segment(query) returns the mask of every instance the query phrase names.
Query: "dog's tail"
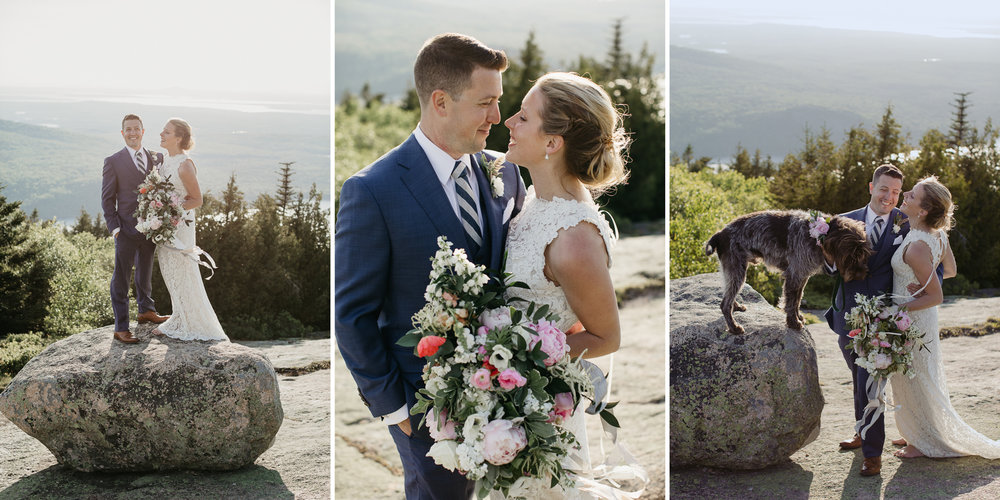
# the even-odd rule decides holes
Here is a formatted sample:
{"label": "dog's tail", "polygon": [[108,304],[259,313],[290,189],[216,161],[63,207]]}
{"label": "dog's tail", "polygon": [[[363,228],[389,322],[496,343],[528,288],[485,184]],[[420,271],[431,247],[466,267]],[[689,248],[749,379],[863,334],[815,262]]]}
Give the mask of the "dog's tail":
{"label": "dog's tail", "polygon": [[706,256],[711,256],[722,245],[726,243],[724,240],[726,238],[722,231],[714,234],[708,241],[705,246],[705,252]]}

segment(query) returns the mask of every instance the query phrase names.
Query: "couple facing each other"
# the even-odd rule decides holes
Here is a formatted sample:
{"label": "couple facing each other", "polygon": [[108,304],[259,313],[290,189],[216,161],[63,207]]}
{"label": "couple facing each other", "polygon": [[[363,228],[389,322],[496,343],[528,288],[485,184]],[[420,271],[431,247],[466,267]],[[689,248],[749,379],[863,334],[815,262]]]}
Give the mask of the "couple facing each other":
{"label": "couple facing each other", "polygon": [[[845,316],[856,304],[855,293],[872,296],[891,293],[896,304],[907,309],[915,327],[924,334],[925,348],[914,350],[912,369],[916,375],[911,379],[906,376],[890,376],[892,399],[899,407],[894,413],[897,426],[902,438],[892,442],[903,447],[894,454],[899,457],[949,457],[975,455],[993,459],[1000,458],[1000,441],[990,440],[967,425],[956,412],[951,404],[944,374],[938,326],[938,305],[943,302],[942,280],[956,275],[958,269],[946,234],[953,224],[953,205],[950,191],[933,176],[922,179],[909,191],[902,193],[903,173],[893,165],[881,165],[875,171],[869,186],[871,197],[868,206],[841,215],[864,223],[874,251],[868,261],[868,277],[842,283],[842,293],[835,291],[834,304],[825,314],[829,325],[838,335],[842,353],[852,373],[856,427],[860,433],[840,443],[842,449],[862,449],[864,459],[860,474],[867,477],[879,474],[885,437],[884,413],[863,411],[870,402],[866,387],[871,376],[865,368],[856,364],[857,354],[845,346],[851,341]],[[903,197],[902,206],[895,208],[901,193]]]}
{"label": "couple facing each other", "polygon": [[[110,287],[115,323],[114,338],[125,343],[135,343],[139,341],[129,329],[129,283],[134,266],[134,291],[138,312],[137,323],[158,323],[154,334],[185,340],[228,340],[207,297],[200,273],[195,238],[194,210],[203,203],[195,165],[187,154],[193,145],[191,126],[183,120],[175,118],[168,121],[160,134],[160,146],[167,151],[167,157],[141,147],[144,129],[141,117],[130,113],[123,118],[121,131],[126,147],[105,159],[103,170],[102,207],[108,228],[115,240],[115,265]],[[139,187],[154,168],[158,169],[161,176],[168,179],[183,202],[184,218],[192,222],[178,224],[174,241],[166,245],[156,245],[137,229],[138,221],[135,214],[139,204]],[[151,282],[154,251],[158,257],[161,273],[171,298],[172,312],[170,316],[158,316],[151,294]]]}
{"label": "couple facing each other", "polygon": [[[571,356],[598,357],[618,350],[620,338],[618,307],[610,274],[610,250],[616,238],[591,195],[626,179],[622,152],[627,142],[618,113],[606,92],[590,80],[569,73],[551,73],[541,77],[523,99],[521,110],[503,122],[510,130],[510,142],[499,178],[491,179],[482,162],[493,162],[498,154],[484,150],[491,126],[501,123],[498,102],[502,93],[502,73],[509,65],[505,54],[463,34],[443,34],[426,41],[415,61],[414,78],[420,104],[420,123],[405,142],[347,180],[341,189],[335,237],[335,334],[340,351],[372,415],[384,418],[402,460],[407,498],[470,498],[476,485],[457,472],[449,472],[426,455],[434,442],[418,416],[408,414],[420,386],[424,361],[395,342],[412,328],[411,316],[424,305],[424,294],[440,234],[465,251],[474,264],[507,271],[531,287],[517,295],[548,307],[560,317],[559,328],[567,332]],[[529,170],[533,186],[526,191],[517,165]],[[585,451],[587,436],[575,433]]]}

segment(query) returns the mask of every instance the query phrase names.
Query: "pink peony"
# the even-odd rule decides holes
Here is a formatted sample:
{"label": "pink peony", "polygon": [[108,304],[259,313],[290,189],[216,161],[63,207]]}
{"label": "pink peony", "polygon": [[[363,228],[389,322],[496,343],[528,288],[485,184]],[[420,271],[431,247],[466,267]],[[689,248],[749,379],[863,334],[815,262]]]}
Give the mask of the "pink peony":
{"label": "pink peony", "polygon": [[889,367],[892,362],[892,357],[889,355],[881,353],[876,355],[875,364],[875,369],[884,369]]}
{"label": "pink peony", "polygon": [[526,447],[527,443],[526,433],[524,429],[514,425],[510,420],[499,419],[487,423],[482,429],[483,434],[482,447],[482,456],[488,462],[494,465],[503,465],[509,463],[517,456],[518,452]]}
{"label": "pink peony", "polygon": [[553,408],[551,412],[549,421],[559,424],[572,415],[574,408],[574,403],[572,393],[567,392],[556,394],[553,398]]}
{"label": "pink peony", "polygon": [[499,308],[486,310],[480,315],[479,320],[487,330],[495,330],[509,325],[512,323],[510,313],[510,309],[507,307],[503,307]]}
{"label": "pink peony", "polygon": [[488,390],[492,387],[490,370],[486,368],[479,368],[472,376],[470,382],[473,386],[481,390]]}
{"label": "pink peony", "polygon": [[541,350],[548,355],[544,362],[545,366],[551,366],[559,362],[569,350],[566,340],[565,334],[561,331],[551,322],[543,319],[537,324],[529,324],[528,326],[537,332],[529,343],[528,349],[532,351],[538,343],[541,343]]}
{"label": "pink peony", "polygon": [[896,325],[900,331],[904,331],[912,325],[912,321],[908,314],[901,312],[899,318],[896,322]]}
{"label": "pink peony", "polygon": [[153,217],[148,220],[148,225],[150,229],[155,230],[159,229],[162,225],[162,220],[158,217]]}
{"label": "pink peony", "polygon": [[419,357],[425,357],[434,355],[438,350],[440,346],[444,344],[446,340],[444,337],[436,336],[425,336],[420,339],[417,346],[417,353]]}
{"label": "pink peony", "polygon": [[443,409],[440,413],[430,412],[428,430],[431,437],[436,441],[457,439],[456,424],[455,422],[447,419],[447,411]]}
{"label": "pink peony", "polygon": [[887,341],[881,341],[880,340],[879,345],[884,348],[888,348],[891,347],[891,343],[890,343]]}
{"label": "pink peony", "polygon": [[525,377],[524,377],[513,368],[507,368],[500,373],[497,380],[501,387],[506,390],[511,390],[517,387],[523,387],[527,381]]}

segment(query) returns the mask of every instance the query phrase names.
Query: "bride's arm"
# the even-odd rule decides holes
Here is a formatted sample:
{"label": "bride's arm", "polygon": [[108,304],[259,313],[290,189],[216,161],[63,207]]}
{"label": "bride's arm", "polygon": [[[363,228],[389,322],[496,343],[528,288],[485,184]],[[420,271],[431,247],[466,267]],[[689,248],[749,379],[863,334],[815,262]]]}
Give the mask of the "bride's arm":
{"label": "bride's arm", "polygon": [[185,188],[187,195],[182,205],[185,210],[190,210],[195,209],[201,206],[203,202],[202,196],[196,175],[196,171],[192,160],[188,159],[182,162],[178,169],[178,175]]}
{"label": "bride's arm", "polygon": [[950,278],[957,275],[957,264],[950,244],[950,240],[945,236],[945,252],[942,259],[943,271],[943,278]]}
{"label": "bride's arm", "polygon": [[617,300],[608,267],[608,256],[603,239],[596,227],[589,223],[581,223],[574,227],[562,230],[546,250],[546,266],[547,276],[561,287],[571,308],[583,325],[584,330],[567,337],[571,355],[575,357],[585,350],[587,358],[597,357],[617,351],[620,343],[620,327]]}
{"label": "bride's arm", "polygon": [[932,260],[931,250],[927,244],[922,241],[914,241],[904,250],[903,261],[913,269],[915,277],[921,284],[928,283],[923,294],[907,303],[903,304],[908,310],[913,311],[924,309],[936,306],[943,302],[943,294],[940,280],[932,279],[928,280],[935,271]]}

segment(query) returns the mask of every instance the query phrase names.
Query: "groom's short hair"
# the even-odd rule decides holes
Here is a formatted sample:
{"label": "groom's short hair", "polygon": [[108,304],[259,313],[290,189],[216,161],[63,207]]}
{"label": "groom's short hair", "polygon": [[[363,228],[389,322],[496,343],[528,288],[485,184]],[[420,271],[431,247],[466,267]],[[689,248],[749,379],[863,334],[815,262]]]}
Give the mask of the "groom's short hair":
{"label": "groom's short hair", "polygon": [[425,42],[416,59],[414,66],[414,81],[420,102],[427,103],[433,90],[442,89],[455,99],[469,86],[472,74],[477,67],[481,67],[502,72],[508,68],[508,60],[504,51],[492,49],[470,36],[454,33],[444,33],[436,36]]}
{"label": "groom's short hair", "polygon": [[872,182],[873,184],[877,182],[878,178],[884,175],[898,179],[903,180],[904,175],[900,169],[894,165],[890,164],[883,164],[876,168],[873,174]]}
{"label": "groom's short hair", "polygon": [[129,120],[137,120],[139,121],[141,126],[143,126],[141,118],[137,115],[133,114],[128,114],[126,115],[125,115],[122,121],[122,130],[124,130],[125,126],[125,122]]}

